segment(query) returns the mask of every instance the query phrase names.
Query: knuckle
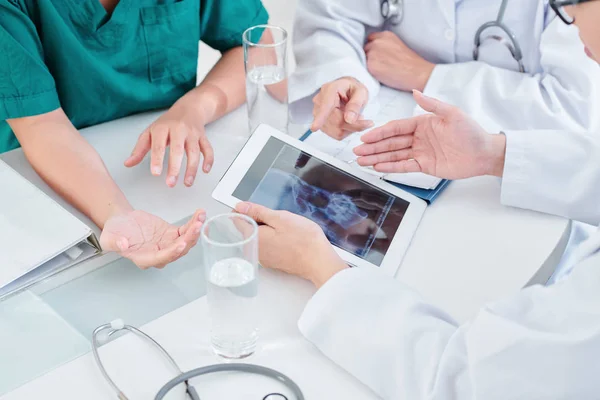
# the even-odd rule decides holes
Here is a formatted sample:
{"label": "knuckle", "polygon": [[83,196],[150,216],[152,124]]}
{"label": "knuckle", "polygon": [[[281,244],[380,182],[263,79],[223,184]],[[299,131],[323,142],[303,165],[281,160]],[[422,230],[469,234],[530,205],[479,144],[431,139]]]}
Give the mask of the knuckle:
{"label": "knuckle", "polygon": [[158,144],[153,147],[153,153],[155,153],[157,155],[162,155],[166,150],[166,146],[163,144]]}

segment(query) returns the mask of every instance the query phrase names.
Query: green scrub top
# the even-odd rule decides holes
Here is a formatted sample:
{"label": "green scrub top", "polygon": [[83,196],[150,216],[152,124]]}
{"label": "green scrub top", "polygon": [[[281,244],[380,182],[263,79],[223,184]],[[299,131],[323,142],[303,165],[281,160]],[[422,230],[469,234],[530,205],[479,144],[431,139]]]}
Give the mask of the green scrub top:
{"label": "green scrub top", "polygon": [[20,146],[5,120],[47,113],[61,107],[77,129],[135,113],[169,106],[195,86],[199,39],[221,52],[242,45],[242,32],[253,25],[268,23],[268,15],[260,0],[121,0],[110,16],[98,0],[0,0],[0,153]]}

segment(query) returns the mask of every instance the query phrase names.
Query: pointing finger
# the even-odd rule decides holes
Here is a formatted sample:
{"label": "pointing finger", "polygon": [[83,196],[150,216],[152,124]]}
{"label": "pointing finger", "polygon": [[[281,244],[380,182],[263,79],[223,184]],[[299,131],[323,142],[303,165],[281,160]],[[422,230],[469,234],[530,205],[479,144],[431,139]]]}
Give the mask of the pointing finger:
{"label": "pointing finger", "polygon": [[337,92],[328,88],[325,93],[322,94],[322,100],[319,104],[315,104],[315,115],[313,123],[311,126],[311,131],[315,132],[321,129],[326,122],[329,116],[336,106],[336,100],[338,100],[338,96]]}
{"label": "pointing finger", "polygon": [[345,111],[344,118],[346,122],[350,124],[354,124],[358,119],[361,114],[363,109],[367,103],[369,98],[369,94],[367,88],[361,84],[355,87],[352,91],[349,99],[345,107]]}

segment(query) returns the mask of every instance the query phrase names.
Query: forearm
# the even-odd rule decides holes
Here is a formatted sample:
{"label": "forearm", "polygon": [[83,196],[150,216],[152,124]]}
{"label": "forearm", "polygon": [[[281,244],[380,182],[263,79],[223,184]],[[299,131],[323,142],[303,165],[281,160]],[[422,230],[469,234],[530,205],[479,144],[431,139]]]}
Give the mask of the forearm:
{"label": "forearm", "polygon": [[189,92],[178,101],[191,101],[198,109],[198,111],[202,116],[205,123],[209,123],[214,121],[242,105],[246,98],[245,93],[245,74],[243,48],[237,47],[226,52],[205,78],[201,84]]}
{"label": "forearm", "polygon": [[87,216],[102,229],[107,219],[114,215],[131,210],[130,205],[122,192],[111,177],[99,155],[76,130],[60,109],[40,116],[22,118],[8,121],[19,140],[27,158],[36,171],[50,187]]}

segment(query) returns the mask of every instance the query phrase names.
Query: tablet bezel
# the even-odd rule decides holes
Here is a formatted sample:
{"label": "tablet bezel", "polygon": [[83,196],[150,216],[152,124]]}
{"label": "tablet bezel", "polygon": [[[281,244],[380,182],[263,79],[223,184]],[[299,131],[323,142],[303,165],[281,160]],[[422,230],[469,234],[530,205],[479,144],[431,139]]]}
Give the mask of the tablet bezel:
{"label": "tablet bezel", "polygon": [[402,190],[374,176],[322,152],[267,125],[262,124],[258,127],[249,139],[218,183],[212,194],[214,199],[232,208],[236,206],[241,200],[232,195],[270,138],[274,137],[293,147],[314,157],[388,193],[407,201],[409,205],[402,221],[392,240],[380,266],[371,263],[332,244],[336,251],[350,266],[376,268],[392,276],[395,275],[410,244],[426,208],[428,204],[421,199]]}

